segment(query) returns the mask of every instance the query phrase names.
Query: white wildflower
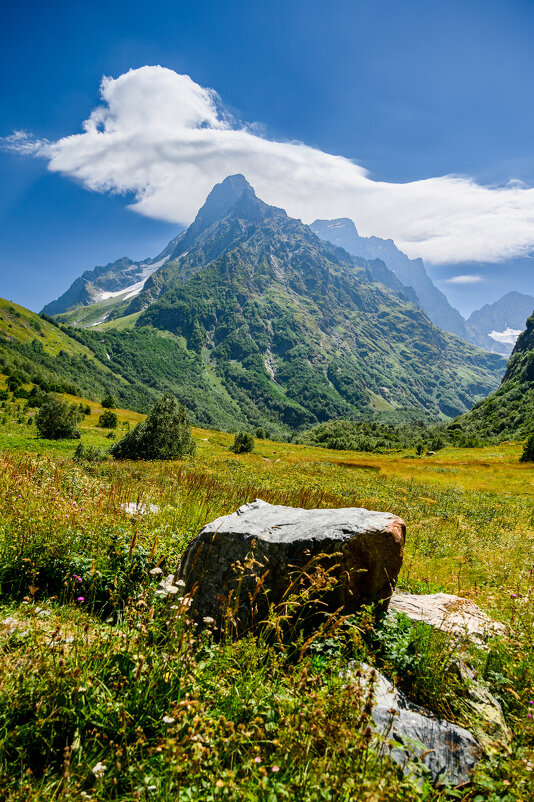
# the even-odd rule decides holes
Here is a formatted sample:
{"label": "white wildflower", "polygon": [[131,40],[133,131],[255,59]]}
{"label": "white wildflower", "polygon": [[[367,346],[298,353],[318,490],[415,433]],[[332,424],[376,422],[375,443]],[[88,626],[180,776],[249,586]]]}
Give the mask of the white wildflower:
{"label": "white wildflower", "polygon": [[101,778],[104,774],[107,768],[105,764],[99,761],[93,768],[92,771],[96,778]]}

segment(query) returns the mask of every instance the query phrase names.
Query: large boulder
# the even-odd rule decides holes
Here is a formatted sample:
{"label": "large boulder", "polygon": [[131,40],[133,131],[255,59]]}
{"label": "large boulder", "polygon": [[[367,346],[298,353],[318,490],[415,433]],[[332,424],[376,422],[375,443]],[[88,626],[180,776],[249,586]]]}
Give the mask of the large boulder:
{"label": "large boulder", "polygon": [[190,614],[201,626],[204,618],[213,619],[220,628],[230,627],[240,633],[268,617],[270,605],[282,604],[299,594],[315,601],[315,612],[351,614],[366,604],[376,604],[379,611],[386,611],[402,562],[406,524],[396,515],[357,508],[307,510],[273,505],[258,499],[241,507],[234,513],[217,519],[205,526],[187,549],[180,564],[178,578],[185,583],[184,593],[191,596]]}

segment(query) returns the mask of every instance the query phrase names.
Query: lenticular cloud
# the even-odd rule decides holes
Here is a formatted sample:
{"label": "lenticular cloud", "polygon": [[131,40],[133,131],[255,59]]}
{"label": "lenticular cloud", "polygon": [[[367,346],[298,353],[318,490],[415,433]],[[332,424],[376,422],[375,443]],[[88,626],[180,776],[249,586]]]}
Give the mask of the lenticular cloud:
{"label": "lenticular cloud", "polygon": [[189,223],[215,183],[234,173],[243,173],[264,201],[285,208],[289,214],[309,222],[316,218],[351,217],[362,234],[390,237],[411,257],[421,257],[430,262],[497,261],[530,253],[534,247],[534,190],[512,182],[506,187],[486,187],[465,176],[444,176],[401,184],[373,181],[366,170],[343,156],[328,154],[298,142],[275,142],[257,134],[253,128],[237,123],[226,114],[217,93],[196,84],[190,77],[159,66],[144,66],[113,79],[104,77],[101,87],[102,103],[83,124],[83,132],[51,142],[17,132],[3,140],[3,148],[47,158],[49,169],[71,177],[95,192],[134,193],[133,209],[146,216],[183,224]]}

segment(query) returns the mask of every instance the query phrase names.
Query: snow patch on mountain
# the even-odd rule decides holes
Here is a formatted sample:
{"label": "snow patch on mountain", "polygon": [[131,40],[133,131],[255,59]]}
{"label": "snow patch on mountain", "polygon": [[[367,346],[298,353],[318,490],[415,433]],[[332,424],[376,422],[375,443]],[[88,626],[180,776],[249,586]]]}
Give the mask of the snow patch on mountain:
{"label": "snow patch on mountain", "polygon": [[504,331],[498,332],[494,330],[489,333],[489,337],[490,337],[497,342],[514,345],[521,331],[507,327]]}
{"label": "snow patch on mountain", "polygon": [[120,295],[123,301],[134,297],[140,293],[149,277],[170,258],[167,256],[157,262],[147,265],[138,265],[142,268],[141,279],[133,284],[120,290],[112,292],[101,292],[96,300],[99,301],[107,300],[111,298],[118,298]]}

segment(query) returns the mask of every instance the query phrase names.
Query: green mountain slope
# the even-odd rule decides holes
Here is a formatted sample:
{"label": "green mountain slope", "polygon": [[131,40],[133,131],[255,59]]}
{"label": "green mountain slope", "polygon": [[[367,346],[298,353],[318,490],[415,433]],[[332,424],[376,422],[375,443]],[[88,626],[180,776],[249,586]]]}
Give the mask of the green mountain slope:
{"label": "green mountain slope", "polygon": [[[247,184],[236,202],[222,216],[203,229],[180,259],[170,261],[150,279],[157,282],[158,299],[149,304],[135,324],[171,332],[186,339],[188,349],[201,355],[204,363],[219,377],[250,423],[271,422],[294,428],[337,417],[369,416],[378,411],[419,410],[422,416],[453,416],[461,413],[496,386],[505,364],[499,356],[487,354],[434,327],[421,310],[401,294],[375,279],[373,263],[355,259],[341,249],[322,241],[306,226],[258,199]],[[399,287],[399,283],[381,262],[381,277]],[[142,292],[132,303],[131,310],[145,302]]]}
{"label": "green mountain slope", "polygon": [[35,383],[51,389],[62,390],[94,399],[99,398],[110,389],[125,406],[142,409],[147,407],[155,394],[138,382],[130,381],[111,368],[105,354],[100,359],[89,346],[69,335],[68,331],[22,307],[0,298],[0,372],[6,375],[18,375],[24,383]]}
{"label": "green mountain slope", "polygon": [[534,431],[534,313],[527,320],[526,328],[519,336],[509,361],[505,375],[498,390],[488,398],[477,404],[471,411],[454,422],[450,428],[454,431],[470,434],[484,439],[491,438],[502,440],[507,439],[522,439]]}
{"label": "green mountain slope", "polygon": [[63,391],[97,400],[111,390],[122,407],[146,412],[163,392],[171,392],[190,410],[193,420],[224,429],[235,429],[246,422],[239,407],[228,394],[219,379],[205,367],[200,356],[187,348],[184,340],[171,334],[150,329],[138,329],[131,331],[88,332],[57,324],[13,303],[0,299],[0,374],[19,376],[24,384],[37,384],[46,389]]}

